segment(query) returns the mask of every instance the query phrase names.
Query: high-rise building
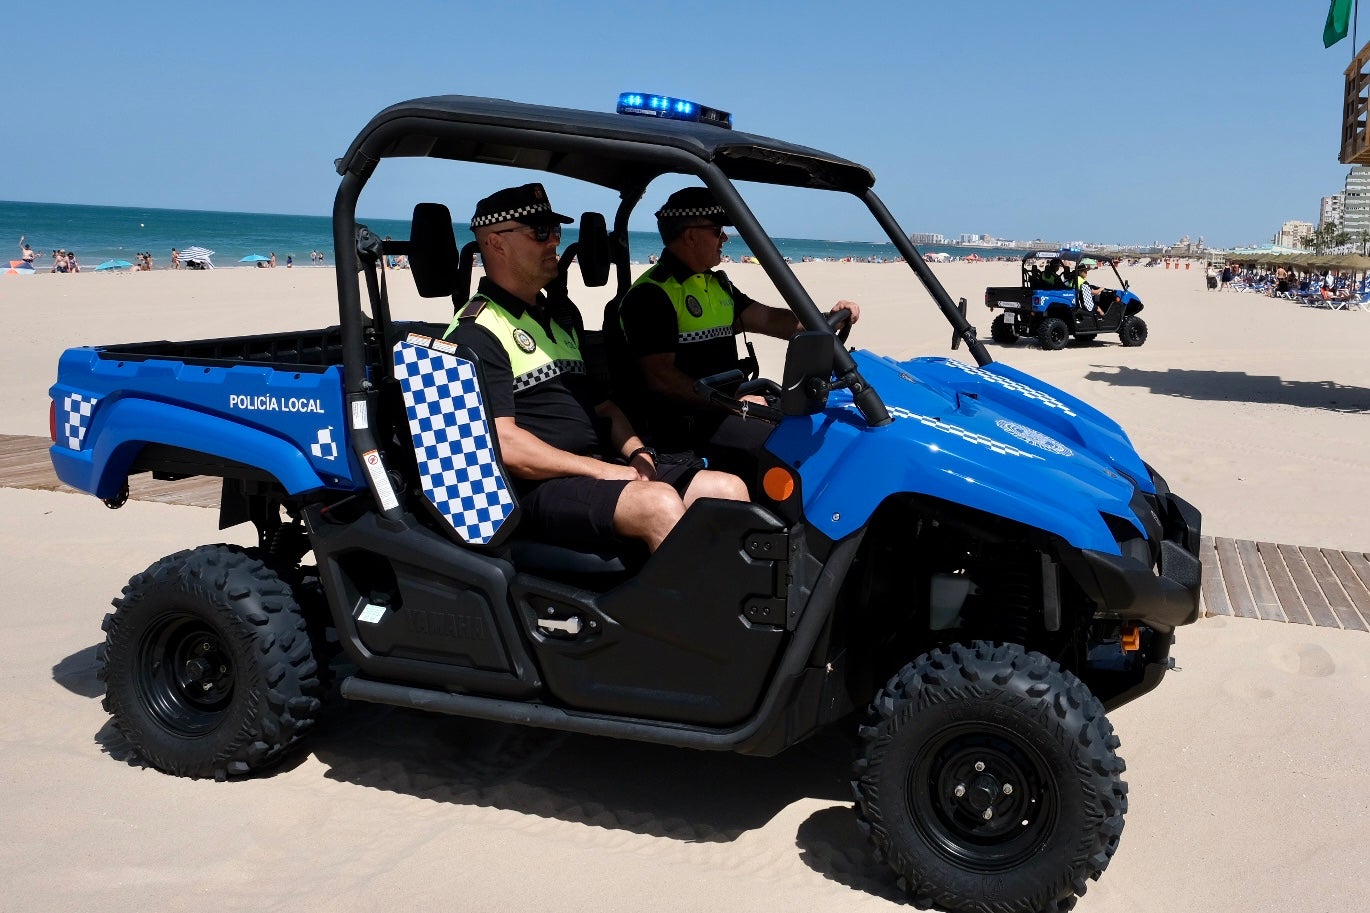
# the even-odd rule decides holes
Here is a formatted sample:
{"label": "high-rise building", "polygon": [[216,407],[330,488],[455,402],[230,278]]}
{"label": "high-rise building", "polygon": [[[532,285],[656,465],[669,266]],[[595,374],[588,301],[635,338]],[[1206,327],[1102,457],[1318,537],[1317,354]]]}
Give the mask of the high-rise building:
{"label": "high-rise building", "polygon": [[1287,247],[1300,247],[1302,239],[1307,235],[1311,234],[1314,229],[1313,224],[1307,221],[1286,221],[1273,239],[1274,244]]}
{"label": "high-rise building", "polygon": [[941,244],[945,243],[945,239],[943,235],[936,233],[911,233],[910,238],[911,242],[915,244]]}
{"label": "high-rise building", "polygon": [[1361,231],[1370,232],[1370,167],[1355,165],[1350,170],[1346,179],[1342,211],[1342,228],[1355,239]]}
{"label": "high-rise building", "polygon": [[1341,193],[1321,198],[1319,227],[1330,225],[1338,226],[1342,225],[1345,194]]}

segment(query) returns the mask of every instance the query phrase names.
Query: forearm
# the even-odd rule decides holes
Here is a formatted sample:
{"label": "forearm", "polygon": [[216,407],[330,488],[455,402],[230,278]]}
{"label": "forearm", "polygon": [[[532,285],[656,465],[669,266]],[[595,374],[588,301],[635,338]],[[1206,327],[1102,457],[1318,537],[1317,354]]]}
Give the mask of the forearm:
{"label": "forearm", "polygon": [[592,457],[577,455],[549,445],[531,433],[517,426],[512,419],[497,419],[497,434],[505,467],[516,478],[533,481],[572,476],[607,478],[614,467]]}
{"label": "forearm", "polygon": [[636,450],[644,446],[644,442],[632,427],[630,422],[620,408],[610,401],[603,404],[595,410],[610,421],[609,439],[613,452],[626,459]]}

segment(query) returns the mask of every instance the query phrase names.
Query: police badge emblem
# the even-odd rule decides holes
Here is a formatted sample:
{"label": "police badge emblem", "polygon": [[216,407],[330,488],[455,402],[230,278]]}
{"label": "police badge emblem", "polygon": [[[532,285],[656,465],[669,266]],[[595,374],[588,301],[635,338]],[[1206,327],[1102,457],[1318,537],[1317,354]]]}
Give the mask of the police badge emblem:
{"label": "police badge emblem", "polygon": [[536,349],[536,343],[532,337],[524,330],[520,328],[516,328],[513,332],[513,338],[519,349],[525,353],[533,353]]}
{"label": "police badge emblem", "polygon": [[687,310],[690,315],[697,318],[701,316],[703,311],[702,306],[695,296],[689,295],[684,302]]}

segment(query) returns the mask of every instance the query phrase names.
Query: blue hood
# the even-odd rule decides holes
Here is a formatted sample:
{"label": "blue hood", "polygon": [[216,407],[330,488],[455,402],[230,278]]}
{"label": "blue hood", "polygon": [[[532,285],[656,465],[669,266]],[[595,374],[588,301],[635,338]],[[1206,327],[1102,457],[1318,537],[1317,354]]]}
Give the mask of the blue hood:
{"label": "blue hood", "polygon": [[846,391],[834,392],[822,414],[787,418],[768,441],[767,448],[799,472],[806,517],[815,528],[836,540],[862,527],[883,500],[900,492],[925,495],[984,511],[1060,536],[1074,546],[1119,554],[1118,543],[1100,513],[1123,518],[1144,533],[1130,503],[1137,489],[1154,492],[1148,471],[1120,425],[1082,401],[999,362],[980,368],[947,358],[922,358],[901,362],[857,350],[853,355],[864,378],[878,391],[894,420],[886,426],[869,428]]}

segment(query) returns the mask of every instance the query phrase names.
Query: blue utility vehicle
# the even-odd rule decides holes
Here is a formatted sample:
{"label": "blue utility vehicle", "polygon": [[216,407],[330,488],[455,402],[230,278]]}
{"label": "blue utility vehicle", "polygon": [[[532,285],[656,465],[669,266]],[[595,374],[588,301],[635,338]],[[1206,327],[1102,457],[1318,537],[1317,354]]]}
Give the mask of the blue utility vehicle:
{"label": "blue utility vehicle", "polygon": [[[1092,342],[1099,334],[1117,332],[1123,346],[1141,346],[1147,339],[1147,326],[1138,314],[1143,307],[1142,303],[1118,272],[1116,259],[1108,255],[1087,253],[1071,247],[1054,252],[1040,251],[1026,253],[1022,261],[1022,284],[1016,287],[989,287],[985,293],[985,304],[992,310],[1003,310],[991,323],[991,337],[1000,345],[1011,345],[1023,339],[1035,339],[1043,349],[1060,350],[1073,338],[1081,342]],[[1118,283],[1118,288],[1099,288],[1091,293],[1089,284],[1077,282],[1083,271],[1104,264],[1109,265]]]}
{"label": "blue utility vehicle", "polygon": [[[332,674],[342,698],[688,748],[773,755],[830,725],[847,726],[861,743],[852,776],[857,812],[874,848],[919,904],[954,910],[1066,910],[1116,852],[1128,798],[1108,710],[1153,690],[1167,670],[1174,630],[1198,618],[1200,517],[1136,451],[1120,425],[1082,401],[992,359],[880,198],[866,167],[812,148],[733,130],[727,113],[664,97],[628,93],[613,114],[460,96],[412,99],[378,113],[339,159],[334,226],[339,325],[325,328],[197,341],[78,346],[62,354],[54,387],[52,461],[62,482],[120,506],[132,475],[222,477],[221,527],[253,523],[255,546],[200,545],[162,559],[132,578],[105,621],[100,661],[112,721],[148,764],[175,775],[226,778],[258,772],[279,761],[314,723]],[[734,373],[701,380],[698,390],[724,408],[774,426],[751,477],[755,502],[697,501],[656,553],[577,551],[520,536],[519,495],[500,459],[475,354],[440,337],[470,289],[474,244],[459,246],[447,206],[418,201],[409,239],[382,242],[356,220],[358,198],[377,170],[411,157],[497,165],[490,179],[457,188],[462,207],[537,170],[605,199],[613,219],[587,210],[561,262],[612,304],[632,283],[629,217],[657,178],[708,185],[803,328],[789,343],[780,381]],[[855,199],[903,254],[910,284],[943,312],[974,363],[936,355],[902,361],[844,344],[785,260],[738,187],[753,184]],[[439,314],[394,314],[389,289],[410,280]],[[381,268],[389,255],[408,256],[409,274]],[[578,328],[587,354],[604,340]]]}

